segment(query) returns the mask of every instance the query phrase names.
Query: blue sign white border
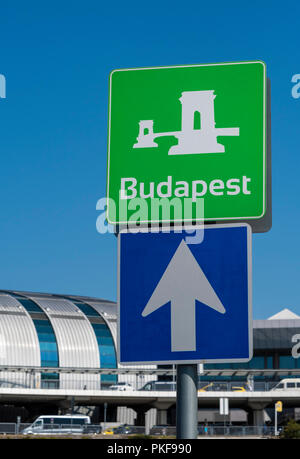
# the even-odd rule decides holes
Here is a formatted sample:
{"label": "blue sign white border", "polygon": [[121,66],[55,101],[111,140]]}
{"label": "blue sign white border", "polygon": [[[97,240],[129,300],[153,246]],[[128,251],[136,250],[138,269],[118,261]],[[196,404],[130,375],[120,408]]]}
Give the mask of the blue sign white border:
{"label": "blue sign white border", "polygon": [[[175,228],[176,232],[190,230],[206,230],[220,228],[247,227],[247,252],[248,294],[248,332],[249,342],[248,340],[249,357],[245,358],[221,359],[203,359],[183,360],[173,359],[175,360],[153,361],[132,361],[128,362],[121,361],[120,342],[120,292],[121,274],[120,270],[121,240],[121,235],[125,233],[132,233],[133,231],[128,228],[120,229],[118,236],[117,261],[117,362],[123,366],[142,365],[162,365],[185,364],[204,364],[209,363],[213,364],[220,363],[247,363],[253,358],[253,329],[252,306],[253,299],[252,290],[252,227],[247,223],[231,223],[227,224],[220,224],[190,225],[176,226]],[[163,226],[164,232],[156,227],[150,228],[140,228],[139,230],[135,230],[136,233],[140,232],[147,233],[174,232],[174,227]]]}

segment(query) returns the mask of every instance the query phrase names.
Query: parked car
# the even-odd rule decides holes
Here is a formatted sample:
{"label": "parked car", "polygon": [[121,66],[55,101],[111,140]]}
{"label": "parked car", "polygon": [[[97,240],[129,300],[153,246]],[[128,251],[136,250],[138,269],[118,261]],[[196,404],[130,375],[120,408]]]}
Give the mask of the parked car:
{"label": "parked car", "polygon": [[138,390],[142,391],[176,391],[176,382],[168,381],[148,381],[143,387]]}
{"label": "parked car", "polygon": [[94,425],[86,424],[83,429],[83,434],[100,434],[102,431],[102,427],[99,425]]}
{"label": "parked car", "polygon": [[118,390],[123,391],[134,390],[134,388],[128,383],[124,382],[120,382],[118,383],[113,385],[109,387],[109,390]]}
{"label": "parked car", "polygon": [[125,424],[123,425],[121,425],[115,428],[114,429],[114,434],[129,434],[136,433],[135,430],[134,426],[129,425]]}
{"label": "parked car", "polygon": [[154,425],[150,430],[150,435],[176,435],[176,426],[164,425]]}
{"label": "parked car", "polygon": [[231,390],[235,392],[246,392],[246,388],[243,386],[232,386]]}
{"label": "parked car", "polygon": [[113,435],[114,433],[114,429],[112,428],[109,428],[105,429],[102,433],[105,435]]}

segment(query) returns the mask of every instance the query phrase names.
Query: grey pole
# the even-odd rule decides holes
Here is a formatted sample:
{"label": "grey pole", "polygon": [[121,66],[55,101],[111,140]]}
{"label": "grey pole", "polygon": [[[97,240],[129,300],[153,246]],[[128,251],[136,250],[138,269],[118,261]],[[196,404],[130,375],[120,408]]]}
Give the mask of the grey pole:
{"label": "grey pole", "polygon": [[197,438],[198,410],[197,390],[198,386],[197,375],[197,364],[181,364],[177,366],[177,393],[176,416],[176,421],[177,439],[192,439]]}
{"label": "grey pole", "polygon": [[106,428],[106,424],[107,412],[107,407],[108,405],[105,401],[104,406],[104,423],[103,430],[107,429]]}

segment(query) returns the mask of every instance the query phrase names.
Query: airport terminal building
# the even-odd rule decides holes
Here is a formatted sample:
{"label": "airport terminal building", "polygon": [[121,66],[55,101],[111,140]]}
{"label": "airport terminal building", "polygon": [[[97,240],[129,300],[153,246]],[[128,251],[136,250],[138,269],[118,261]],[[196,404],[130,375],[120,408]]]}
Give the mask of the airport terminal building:
{"label": "airport terminal building", "polygon": [[[126,373],[125,368],[118,364],[116,354],[117,330],[117,308],[116,303],[106,300],[81,296],[49,294],[0,290],[0,391],[5,388],[47,390],[66,390],[107,391],[111,385],[121,382],[130,383],[134,390],[139,390],[151,381],[157,380],[175,382],[172,367],[148,365],[125,367],[131,369]],[[300,373],[300,317],[285,308],[284,310],[266,320],[253,320],[253,339],[254,355],[250,362],[244,363],[204,365],[204,372],[199,378],[199,387],[208,390],[224,390],[224,385],[231,391],[235,387],[250,390],[269,390],[285,377],[292,377]],[[47,397],[45,396],[42,405],[28,403],[20,397],[11,401],[0,396],[0,420],[6,422],[4,405],[13,408],[26,410],[26,416],[31,419],[38,414],[44,414],[55,409],[60,413],[63,405],[51,406],[47,407]],[[108,417],[111,421],[132,423],[139,422],[139,409],[132,406],[118,405],[114,402],[108,408]],[[164,409],[162,417],[159,410],[152,406],[145,410],[149,424],[165,423],[174,424],[175,416],[175,402]],[[210,411],[199,402],[199,422],[205,421],[212,422],[217,421],[216,409]],[[98,402],[94,412],[95,422],[103,420],[103,402]],[[157,369],[166,369],[165,374],[156,372]],[[298,410],[294,402],[293,413]],[[236,422],[233,416],[230,421]],[[83,408],[77,405],[76,409]],[[248,422],[246,417],[243,421]]]}

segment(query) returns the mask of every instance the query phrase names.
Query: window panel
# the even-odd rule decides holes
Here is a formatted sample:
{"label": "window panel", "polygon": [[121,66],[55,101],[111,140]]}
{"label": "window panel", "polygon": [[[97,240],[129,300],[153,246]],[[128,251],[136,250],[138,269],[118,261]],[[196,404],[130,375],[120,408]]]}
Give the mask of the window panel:
{"label": "window panel", "polygon": [[[101,368],[116,368],[117,365],[115,349],[112,336],[106,324],[92,324],[97,340],[99,348]],[[113,375],[101,375],[101,382],[106,384],[110,383],[112,384],[117,382],[117,376]]]}
{"label": "window panel", "polygon": [[295,368],[295,359],[291,356],[280,356],[279,359],[279,368],[286,369],[291,369]]}
{"label": "window panel", "polygon": [[43,320],[33,319],[37,332],[40,345],[41,357],[41,366],[46,367],[59,367],[59,360],[57,344],[55,335],[51,324],[49,320]]}
{"label": "window panel", "polygon": [[84,303],[80,303],[72,301],[76,306],[77,307],[83,312],[86,316],[99,317],[99,315],[95,309],[88,305]]}
{"label": "window panel", "polygon": [[26,298],[21,298],[17,296],[14,297],[23,305],[23,306],[29,313],[34,312],[43,313],[43,310],[35,303],[31,300]]}

